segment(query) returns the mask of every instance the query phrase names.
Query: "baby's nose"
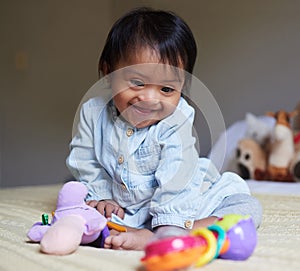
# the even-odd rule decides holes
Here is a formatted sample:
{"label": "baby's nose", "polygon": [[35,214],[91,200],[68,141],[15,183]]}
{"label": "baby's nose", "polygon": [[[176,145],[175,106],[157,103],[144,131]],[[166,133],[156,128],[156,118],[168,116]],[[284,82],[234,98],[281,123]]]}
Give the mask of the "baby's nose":
{"label": "baby's nose", "polygon": [[141,101],[145,101],[151,103],[157,103],[159,100],[160,94],[160,90],[159,86],[153,85],[147,85],[141,92],[139,96]]}

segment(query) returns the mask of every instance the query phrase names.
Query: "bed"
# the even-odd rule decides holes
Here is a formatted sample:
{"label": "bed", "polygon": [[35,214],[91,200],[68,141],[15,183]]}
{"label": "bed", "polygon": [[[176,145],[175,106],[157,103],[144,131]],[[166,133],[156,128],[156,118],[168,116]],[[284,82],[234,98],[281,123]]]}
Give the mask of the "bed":
{"label": "bed", "polygon": [[[51,213],[55,207],[57,194],[62,185],[34,186],[0,189],[0,270],[7,271],[23,270],[28,271],[54,270],[61,271],[93,270],[102,271],[125,271],[129,270],[138,271],[144,271],[140,261],[144,254],[142,251],[119,251],[100,249],[88,246],[82,246],[73,254],[65,256],[51,256],[40,253],[38,244],[28,242],[26,233],[33,223],[41,220],[41,213]],[[271,270],[300,270],[300,183],[284,183],[264,181],[247,180],[250,190],[261,201],[264,210],[262,223],[258,231],[258,243],[253,255],[246,261],[234,261],[218,259],[201,268],[193,268],[189,270],[222,270],[226,271]],[[215,163],[223,170],[231,154],[232,146],[226,148],[225,163],[215,159]],[[215,145],[215,149],[224,142],[222,136]],[[210,156],[214,160],[214,147]],[[236,123],[237,127],[241,128],[242,123]],[[231,130],[232,134],[237,137],[235,132]],[[232,137],[229,142],[235,143]]]}
{"label": "bed", "polygon": [[[39,253],[39,244],[29,243],[26,234],[34,221],[40,221],[42,212],[49,213],[54,209],[58,191],[62,185],[52,185],[50,186],[41,186],[0,189],[0,270],[7,271],[23,270],[28,271],[54,270],[61,271],[94,270],[101,271],[130,270],[143,271],[140,262],[143,252],[131,251],[118,251],[99,249],[82,245],[74,254],[66,256],[50,256]],[[300,244],[300,183],[280,183],[249,181],[249,186],[262,204],[264,209],[263,222],[258,231],[258,244],[253,255],[247,261],[239,262],[224,260],[216,260],[202,268],[202,270],[242,270],[300,270],[300,260],[299,256]],[[196,268],[190,270],[200,270]]]}

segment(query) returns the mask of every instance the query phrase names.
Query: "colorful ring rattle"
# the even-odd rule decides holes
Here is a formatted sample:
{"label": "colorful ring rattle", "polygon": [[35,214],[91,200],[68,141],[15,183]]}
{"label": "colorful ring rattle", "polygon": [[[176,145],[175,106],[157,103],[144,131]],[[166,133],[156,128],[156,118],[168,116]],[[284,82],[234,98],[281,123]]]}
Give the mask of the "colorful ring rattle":
{"label": "colorful ring rattle", "polygon": [[245,260],[252,254],[255,248],[257,240],[256,232],[256,228],[251,218],[247,216],[235,215],[226,215],[218,220],[215,224],[206,228],[202,228],[192,231],[190,235],[170,237],[154,241],[147,245],[145,249],[145,255],[141,260],[145,266],[147,271],[170,271],[188,267],[192,265],[200,267],[211,262],[216,258],[221,258],[235,260]]}

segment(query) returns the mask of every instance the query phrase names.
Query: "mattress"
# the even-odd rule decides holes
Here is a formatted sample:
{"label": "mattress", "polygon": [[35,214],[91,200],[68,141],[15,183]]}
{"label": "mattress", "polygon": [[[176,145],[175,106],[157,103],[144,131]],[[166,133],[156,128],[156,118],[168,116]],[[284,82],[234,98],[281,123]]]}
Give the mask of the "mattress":
{"label": "mattress", "polygon": [[[34,222],[41,221],[41,213],[51,213],[55,207],[57,194],[62,185],[52,185],[48,186],[33,186],[3,189],[0,190],[0,271],[14,271],[18,270],[27,271],[55,270],[60,271],[94,270],[101,271],[127,271],[131,270],[142,271],[143,267],[140,260],[144,255],[143,251],[121,251],[100,249],[88,246],[80,246],[77,251],[70,255],[60,256],[46,255],[39,252],[39,244],[30,243],[25,235]],[[300,184],[263,182],[249,181],[249,186],[253,193],[261,202],[264,209],[262,226],[258,229],[258,244],[252,256],[245,261],[234,261],[217,259],[203,267],[199,268],[193,267],[189,270],[221,270],[225,271],[272,270],[300,270],[299,252],[300,248]]]}

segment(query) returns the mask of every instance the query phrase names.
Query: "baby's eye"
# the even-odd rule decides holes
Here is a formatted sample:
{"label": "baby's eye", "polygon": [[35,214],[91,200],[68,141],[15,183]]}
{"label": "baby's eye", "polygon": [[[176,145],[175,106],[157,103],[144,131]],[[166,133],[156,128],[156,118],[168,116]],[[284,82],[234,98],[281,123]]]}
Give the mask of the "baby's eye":
{"label": "baby's eye", "polygon": [[145,85],[143,81],[136,79],[131,79],[130,82],[133,87],[144,87]]}
{"label": "baby's eye", "polygon": [[170,87],[163,87],[162,86],[161,91],[165,93],[170,93],[176,90]]}

